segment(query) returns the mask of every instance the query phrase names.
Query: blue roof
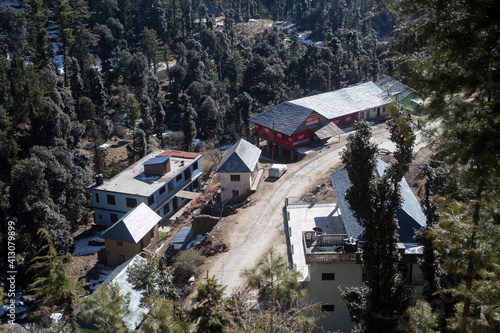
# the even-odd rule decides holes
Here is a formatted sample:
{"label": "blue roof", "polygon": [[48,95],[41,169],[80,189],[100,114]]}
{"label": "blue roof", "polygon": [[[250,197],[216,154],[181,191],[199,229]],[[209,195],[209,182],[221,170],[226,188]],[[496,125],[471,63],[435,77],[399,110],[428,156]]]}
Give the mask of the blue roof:
{"label": "blue roof", "polygon": [[165,156],[161,157],[158,157],[152,158],[142,164],[144,165],[149,165],[160,164],[164,162],[170,158],[170,156]]}
{"label": "blue roof", "polygon": [[[415,242],[414,238],[415,230],[419,229],[424,226],[426,222],[426,218],[422,211],[419,203],[405,179],[403,178],[399,184],[401,187],[401,194],[403,201],[402,206],[396,210],[396,216],[398,223],[399,242],[407,243],[411,243]],[[346,169],[343,168],[330,175],[330,177],[342,218],[348,237],[359,238],[364,230],[357,220],[354,216],[345,197],[346,190],[352,186]],[[376,178],[380,178],[389,165],[378,158],[376,170]]]}

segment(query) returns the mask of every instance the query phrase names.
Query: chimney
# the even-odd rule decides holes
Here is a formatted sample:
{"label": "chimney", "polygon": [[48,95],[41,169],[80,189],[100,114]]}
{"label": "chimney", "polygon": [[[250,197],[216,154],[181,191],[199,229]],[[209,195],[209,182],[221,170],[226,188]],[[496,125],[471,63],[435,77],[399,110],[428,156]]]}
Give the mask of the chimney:
{"label": "chimney", "polygon": [[103,175],[101,174],[97,174],[95,177],[96,185],[99,186],[103,184]]}

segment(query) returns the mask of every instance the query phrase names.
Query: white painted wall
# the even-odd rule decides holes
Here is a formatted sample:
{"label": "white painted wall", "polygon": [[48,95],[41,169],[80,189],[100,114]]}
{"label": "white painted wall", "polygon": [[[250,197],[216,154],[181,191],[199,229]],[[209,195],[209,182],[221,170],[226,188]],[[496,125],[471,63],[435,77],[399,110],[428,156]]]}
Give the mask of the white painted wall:
{"label": "white painted wall", "polygon": [[[252,173],[219,173],[221,186],[221,201],[224,202],[229,199],[233,197],[233,190],[238,190],[240,196],[247,194],[251,187],[252,181]],[[235,181],[231,181],[231,175],[240,175],[240,182]]]}

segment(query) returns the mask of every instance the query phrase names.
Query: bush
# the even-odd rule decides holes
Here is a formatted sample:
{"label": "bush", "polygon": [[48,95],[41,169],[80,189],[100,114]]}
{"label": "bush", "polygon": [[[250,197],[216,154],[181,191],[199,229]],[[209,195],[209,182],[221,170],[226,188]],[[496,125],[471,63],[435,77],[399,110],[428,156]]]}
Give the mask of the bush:
{"label": "bush", "polygon": [[189,279],[196,272],[197,268],[203,264],[204,259],[195,249],[190,249],[185,251],[180,252],[174,265],[173,266],[174,270],[173,273],[176,283],[182,283]]}

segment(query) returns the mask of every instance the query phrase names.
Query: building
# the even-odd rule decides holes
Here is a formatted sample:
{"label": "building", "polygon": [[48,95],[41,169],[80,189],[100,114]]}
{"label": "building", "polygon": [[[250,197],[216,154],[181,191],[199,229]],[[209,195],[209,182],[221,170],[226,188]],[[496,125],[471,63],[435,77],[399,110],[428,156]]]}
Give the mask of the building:
{"label": "building", "polygon": [[396,102],[401,104],[410,110],[412,114],[424,115],[424,111],[422,107],[418,102],[420,97],[416,91],[390,76],[387,76],[374,83],[384,91],[396,101]]}
{"label": "building", "polygon": [[176,212],[188,201],[193,198],[193,193],[199,190],[200,186],[199,179],[203,174],[200,169],[201,154],[171,150],[158,150],[146,156],[109,180],[104,180],[97,178],[98,182],[90,188],[92,204],[94,211],[94,219],[96,224],[109,226],[116,222],[132,209],[143,203],[149,207],[163,218],[172,216]]}
{"label": "building", "polygon": [[[306,287],[310,298],[316,302],[320,302],[327,316],[319,320],[318,325],[327,330],[348,332],[355,328],[350,319],[349,312],[341,297],[340,286],[365,286],[362,267],[363,254],[362,241],[363,229],[354,217],[344,196],[345,190],[351,186],[345,169],[341,169],[330,176],[336,196],[287,198],[285,202],[285,226],[289,264],[302,273],[302,280]],[[420,295],[424,280],[417,262],[421,249],[413,238],[415,230],[425,225],[425,217],[420,208],[419,204],[404,178],[400,183],[402,190],[403,204],[397,213],[400,236],[398,246],[401,257],[399,268],[402,274],[413,287],[416,295]],[[379,160],[376,173],[377,178],[384,173],[387,164]]]}
{"label": "building", "polygon": [[[217,15],[216,16],[216,12],[214,9],[211,5],[205,5],[206,9],[206,16],[207,18],[211,19],[215,19]],[[200,18],[200,15],[198,11],[198,8],[200,7],[196,7],[195,12],[195,18],[198,19]],[[201,19],[203,19],[206,17],[202,17]]]}
{"label": "building", "polygon": [[307,145],[316,140],[322,140],[342,133],[339,128],[350,126],[356,121],[362,119],[368,120],[387,117],[386,106],[391,103],[391,99],[374,83],[370,82],[326,93],[317,93],[298,99],[282,103],[250,119],[254,124],[254,133],[257,144],[261,138],[268,142],[268,147],[273,143],[278,146],[278,153],[280,157],[284,150],[290,152],[292,161],[295,160],[294,149],[301,146]]}
{"label": "building", "polygon": [[126,214],[117,222],[104,231],[100,237],[104,239],[105,245],[104,252],[105,250],[105,264],[112,266],[121,264],[137,255],[155,239],[158,237],[158,223],[162,218],[146,205],[146,204],[142,203]]}
{"label": "building", "polygon": [[[118,286],[120,296],[129,298],[128,308],[129,312],[122,319],[126,327],[131,331],[135,331],[143,320],[143,315],[148,313],[150,311],[141,305],[142,296],[143,292],[136,290],[128,280],[128,276],[130,268],[137,264],[142,264],[146,262],[146,260],[138,255],[135,256],[119,266],[110,274],[102,284],[103,287],[111,283]],[[93,322],[87,323],[79,319],[78,322],[80,329],[84,332],[96,332],[98,331]]]}
{"label": "building", "polygon": [[258,163],[261,152],[261,150],[244,139],[240,139],[239,141],[228,149],[221,160],[216,170],[220,177],[221,191],[221,202],[225,202],[231,199],[238,200],[243,198],[256,189],[258,184],[259,176]]}

